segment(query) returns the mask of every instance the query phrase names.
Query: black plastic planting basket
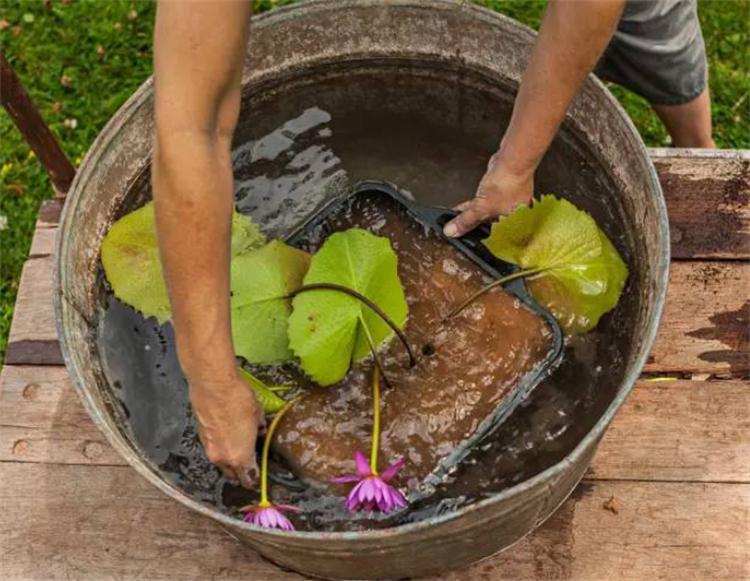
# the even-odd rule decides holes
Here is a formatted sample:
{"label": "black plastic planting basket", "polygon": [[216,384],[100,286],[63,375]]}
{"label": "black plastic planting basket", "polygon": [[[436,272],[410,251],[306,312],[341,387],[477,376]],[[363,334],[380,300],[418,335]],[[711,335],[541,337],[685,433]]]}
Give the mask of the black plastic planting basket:
{"label": "black plastic planting basket", "polygon": [[[335,198],[323,207],[289,236],[286,241],[292,245],[300,245],[309,239],[312,233],[357,201],[367,198],[378,204],[395,204],[412,219],[457,249],[493,278],[498,279],[518,271],[516,266],[501,260],[492,255],[481,241],[489,235],[489,228],[484,224],[461,238],[449,238],[442,233],[443,227],[457,213],[447,208],[420,206],[389,184],[369,181],[360,183],[347,195]],[[475,445],[498,428],[517,406],[554,368],[560,361],[564,346],[562,330],[554,317],[532,297],[522,279],[516,279],[503,286],[505,290],[516,297],[526,306],[544,320],[549,329],[551,338],[549,351],[540,363],[522,377],[510,396],[503,399],[492,413],[479,426],[475,432],[452,451],[411,495],[410,501],[431,494],[436,486],[466,457]]]}

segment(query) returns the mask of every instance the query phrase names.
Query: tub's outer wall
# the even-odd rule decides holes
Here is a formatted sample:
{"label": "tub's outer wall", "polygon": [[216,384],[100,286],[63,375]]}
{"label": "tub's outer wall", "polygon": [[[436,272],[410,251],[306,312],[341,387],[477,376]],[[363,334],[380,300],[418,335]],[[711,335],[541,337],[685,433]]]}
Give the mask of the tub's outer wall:
{"label": "tub's outer wall", "polygon": [[[510,545],[545,519],[568,496],[590,462],[600,437],[637,379],[655,335],[666,290],[669,251],[666,212],[658,181],[643,144],[621,108],[594,78],[590,78],[568,113],[566,123],[589,144],[617,184],[621,203],[634,228],[627,238],[638,267],[632,273],[643,296],[637,315],[636,332],[639,342],[630,354],[627,374],[606,414],[568,457],[535,477],[456,513],[392,529],[362,533],[283,533],[255,529],[193,500],[160,478],[155,469],[136,452],[119,427],[96,350],[92,325],[97,307],[97,262],[101,241],[128,190],[148,169],[153,125],[152,84],[150,80],[119,110],[97,139],[83,162],[66,202],[57,243],[55,308],[62,348],[73,382],[90,415],[112,444],[138,472],[174,499],[222,523],[230,532],[279,564],[318,576],[336,578],[392,578],[420,576],[463,566]],[[510,89],[518,85],[533,41],[533,33],[506,18],[465,3],[446,0],[320,0],[277,10],[254,19],[243,83],[249,89],[327,61],[357,66],[357,61],[427,59],[472,69]]]}

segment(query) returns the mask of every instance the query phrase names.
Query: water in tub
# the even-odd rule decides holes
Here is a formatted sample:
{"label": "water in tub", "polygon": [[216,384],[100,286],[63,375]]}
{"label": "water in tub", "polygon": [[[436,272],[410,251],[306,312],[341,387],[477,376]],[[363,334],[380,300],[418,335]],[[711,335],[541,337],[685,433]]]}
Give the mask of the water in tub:
{"label": "water in tub", "polygon": [[[402,187],[422,203],[448,205],[471,195],[509,112],[509,103],[480,89],[463,87],[461,99],[436,79],[394,78],[385,89],[374,77],[351,81],[328,79],[315,89],[290,87],[274,102],[253,96],[239,128],[234,153],[237,208],[253,217],[270,237],[284,237],[334,195],[362,179],[386,180]],[[272,462],[274,498],[299,505],[306,511],[294,521],[299,529],[336,530],[392,526],[441,513],[492,495],[530,477],[560,460],[578,443],[610,401],[623,370],[622,305],[593,332],[568,340],[564,361],[491,436],[482,441],[434,493],[400,513],[385,517],[351,516],[342,509],[343,489],[321,485],[299,486],[300,481],[322,484],[332,475],[350,471],[353,447],[368,448],[370,425],[369,365],[367,361],[354,369],[343,382],[307,397],[281,424]],[[400,274],[410,306],[410,339],[429,354],[412,373],[403,368],[403,352],[395,341],[383,352],[386,370],[393,386],[384,392],[382,458],[404,454],[408,461],[397,483],[407,489],[433,468],[445,452],[460,441],[490,409],[513,389],[514,381],[540,357],[548,341],[541,321],[504,291],[488,294],[445,328],[435,322],[448,305],[485,283],[485,275],[460,254],[388,208],[355,207],[333,225],[335,230],[357,224],[390,238],[399,258]],[[189,494],[229,513],[257,498],[257,494],[229,484],[206,459],[199,444],[184,379],[177,364],[172,327],[147,320],[110,295],[103,298],[98,343],[115,400],[132,441],[162,473]],[[572,137],[555,145],[540,173],[555,175],[556,192],[571,197],[606,225],[615,221],[610,209],[595,206],[597,192],[608,185]],[[268,381],[307,383],[294,364],[275,368],[253,368],[254,372]],[[322,240],[309,239],[311,249]],[[477,117],[481,110],[491,122]]]}

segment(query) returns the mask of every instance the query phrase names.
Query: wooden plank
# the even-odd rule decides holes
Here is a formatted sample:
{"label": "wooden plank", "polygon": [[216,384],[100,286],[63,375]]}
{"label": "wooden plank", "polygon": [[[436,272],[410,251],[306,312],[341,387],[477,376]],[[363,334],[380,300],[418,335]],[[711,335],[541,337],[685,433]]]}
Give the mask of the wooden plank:
{"label": "wooden plank", "polygon": [[688,148],[666,147],[657,147],[653,148],[646,148],[651,159],[655,161],[661,158],[684,158],[699,159],[708,158],[716,160],[736,159],[745,160],[750,160],[750,149],[726,149]]}
{"label": "wooden plank", "polygon": [[[750,441],[746,436],[750,431],[750,382],[738,381],[703,382],[676,381],[668,383],[640,382],[613,422],[603,441],[587,477],[591,479],[673,480],[712,482],[750,482]],[[74,392],[64,368],[48,366],[6,366],[0,375],[0,460],[65,464],[90,464],[125,465],[124,461],[110,448],[86,413]]]}
{"label": "wooden plank", "polygon": [[46,366],[33,367],[19,366],[6,366],[0,375],[0,461],[81,464],[128,465],[123,458],[111,448],[85,411],[74,391],[64,367]]}
{"label": "wooden plank", "polygon": [[57,228],[60,218],[63,205],[63,200],[56,198],[42,201],[36,226],[37,229],[42,228]]}
{"label": "wooden plank", "polygon": [[52,300],[53,292],[53,273],[52,256],[30,259],[24,264],[6,351],[5,364],[62,365],[63,361],[57,338]]}
{"label": "wooden plank", "polygon": [[8,426],[0,426],[0,462],[64,463],[69,464],[89,464],[111,466],[123,466],[127,464],[122,458],[106,441],[96,426],[90,424],[75,428],[54,427],[49,429]]}
{"label": "wooden plank", "polygon": [[[5,485],[0,490],[4,510],[0,512],[0,552],[4,557],[3,577],[8,581],[74,579],[78,581],[204,579],[275,581],[302,579],[297,575],[272,566],[222,532],[215,524],[192,513],[157,491],[127,468],[25,464],[0,464],[0,475]],[[748,574],[748,545],[750,485],[617,482],[583,483],[575,494],[539,529],[508,550],[466,570],[435,577],[432,581],[566,579],[584,581],[661,579],[665,580],[746,579]],[[611,506],[617,514],[603,507],[614,496]]]}
{"label": "wooden plank", "polygon": [[436,577],[430,581],[535,581],[543,579],[563,579],[577,581],[634,581],[653,580],[668,581],[745,580],[750,578],[750,485],[612,482],[583,483],[578,488],[578,499],[572,497],[538,530],[508,550],[466,570]]}
{"label": "wooden plank", "polygon": [[653,159],[665,196],[669,216],[673,258],[686,259],[750,258],[750,159],[715,157],[658,157]]}
{"label": "wooden plank", "polygon": [[56,235],[58,230],[58,224],[62,207],[62,201],[59,199],[50,199],[42,201],[36,224],[34,235],[29,253],[29,258],[37,258],[47,256],[53,254]]}
{"label": "wooden plank", "polygon": [[750,381],[675,381],[667,383],[639,382],[628,400],[619,412],[604,437],[586,478],[598,479],[631,479],[646,480],[750,482],[750,401]]}
{"label": "wooden plank", "polygon": [[282,571],[241,546],[216,525],[184,508],[158,491],[129,468],[5,463],[0,463],[0,505],[0,554],[2,558],[2,576],[5,581],[52,581],[74,579],[78,581],[166,580],[203,581],[207,579],[283,581],[301,579],[298,575]]}
{"label": "wooden plank", "polygon": [[39,258],[51,255],[54,251],[54,247],[57,230],[56,228],[37,228],[35,232],[29,252],[29,258]]}
{"label": "wooden plank", "polygon": [[703,262],[677,262],[672,264],[670,271],[670,281],[667,300],[657,339],[646,366],[646,371],[659,372],[677,372],[723,374],[742,377],[750,372],[750,278],[750,263],[707,261]]}
{"label": "wooden plank", "polygon": [[8,426],[49,429],[54,427],[71,428],[92,425],[89,417],[75,393],[66,368],[59,366],[15,366],[9,365],[4,367],[0,373],[0,426]]}

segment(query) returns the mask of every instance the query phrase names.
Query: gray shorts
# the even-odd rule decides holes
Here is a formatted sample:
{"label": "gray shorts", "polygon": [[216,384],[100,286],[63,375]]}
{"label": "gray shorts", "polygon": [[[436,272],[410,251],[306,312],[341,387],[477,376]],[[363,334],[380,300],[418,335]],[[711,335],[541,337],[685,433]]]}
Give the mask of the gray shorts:
{"label": "gray shorts", "polygon": [[601,78],[625,86],[655,105],[677,105],[690,102],[702,93],[707,83],[707,66],[704,42],[697,13],[697,0],[627,0],[617,31],[595,69],[595,73]]}

